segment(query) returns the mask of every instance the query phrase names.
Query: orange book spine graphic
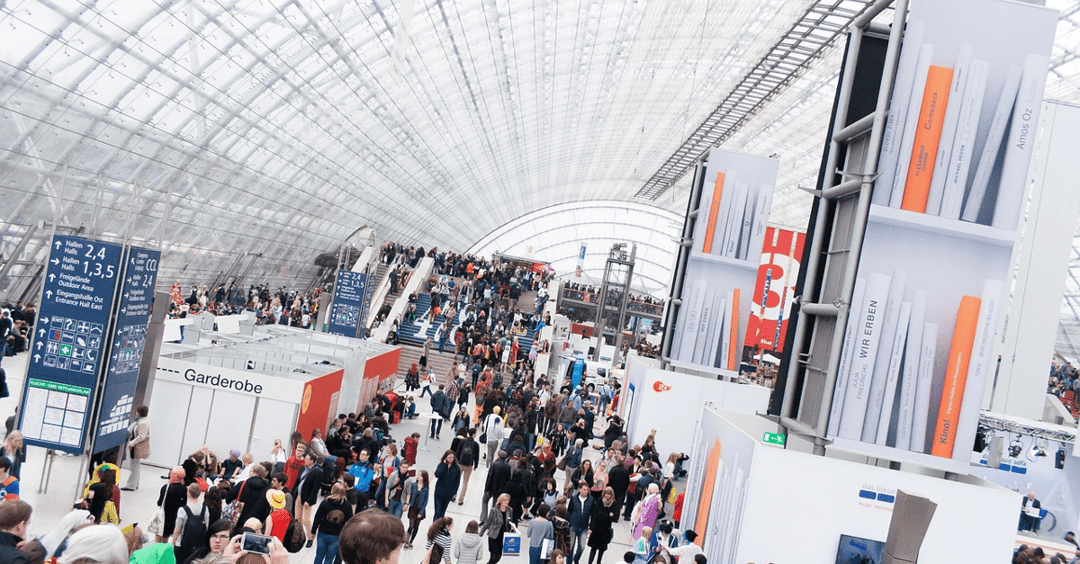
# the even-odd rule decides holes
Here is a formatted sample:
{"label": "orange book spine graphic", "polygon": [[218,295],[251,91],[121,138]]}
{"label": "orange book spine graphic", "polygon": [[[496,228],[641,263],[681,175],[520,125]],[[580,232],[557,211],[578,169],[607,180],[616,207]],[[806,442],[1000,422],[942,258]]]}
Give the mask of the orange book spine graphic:
{"label": "orange book spine graphic", "polygon": [[958,311],[949,355],[931,453],[932,455],[948,458],[952,457],[967,376],[970,359],[972,353],[981,304],[981,299],[973,296],[963,296]]}
{"label": "orange book spine graphic", "polygon": [[953,76],[953,69],[935,66],[930,66],[920,112],[918,126],[915,136],[901,207],[905,210],[925,213],[934,168]]}
{"label": "orange book spine graphic", "polygon": [[716,225],[718,215],[725,176],[724,172],[718,173],[714,188],[706,229],[703,246],[703,252],[707,254],[711,253]]}
{"label": "orange book spine graphic", "polygon": [[733,288],[733,298],[731,306],[730,340],[727,363],[727,370],[736,370],[739,356],[738,352],[740,348],[738,344],[740,288]]}
{"label": "orange book spine graphic", "polygon": [[[722,443],[718,440],[714,440],[714,443],[710,451],[708,465],[704,478],[704,482],[696,515],[695,530],[705,530],[707,527],[712,500],[715,488],[715,482],[722,451]],[[695,542],[699,547],[702,546],[704,534],[698,536]]]}

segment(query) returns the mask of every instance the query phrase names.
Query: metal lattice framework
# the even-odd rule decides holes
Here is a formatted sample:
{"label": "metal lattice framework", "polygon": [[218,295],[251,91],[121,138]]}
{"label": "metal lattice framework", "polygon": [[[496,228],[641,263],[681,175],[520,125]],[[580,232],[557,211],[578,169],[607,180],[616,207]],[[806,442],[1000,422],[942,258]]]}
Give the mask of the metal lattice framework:
{"label": "metal lattice framework", "polygon": [[[336,249],[360,225],[369,225],[384,239],[465,251],[523,217],[559,206],[604,202],[597,213],[546,218],[548,222],[577,221],[572,231],[551,223],[550,236],[580,239],[618,223],[612,203],[639,203],[682,216],[690,181],[680,171],[710,145],[779,157],[781,165],[771,218],[774,224],[797,229],[805,225],[810,198],[797,188],[814,185],[836,80],[843,31],[870,0],[545,0],[524,4],[507,0],[148,0],[7,0],[0,2],[0,196],[5,204],[0,231],[0,299],[30,296],[54,222],[59,231],[163,247],[161,282],[206,283],[227,272],[246,273],[249,281],[304,287],[318,274],[313,257]],[[1048,0],[1062,12],[1047,89],[1048,98],[1080,102],[1079,0]],[[1079,332],[1080,284],[1069,278],[1062,335]],[[674,237],[678,230],[660,221],[656,231],[624,238],[642,248]],[[641,263],[640,274],[666,284],[668,265],[659,258]],[[542,245],[559,261],[563,242]],[[1070,339],[1065,356],[1078,357]]]}

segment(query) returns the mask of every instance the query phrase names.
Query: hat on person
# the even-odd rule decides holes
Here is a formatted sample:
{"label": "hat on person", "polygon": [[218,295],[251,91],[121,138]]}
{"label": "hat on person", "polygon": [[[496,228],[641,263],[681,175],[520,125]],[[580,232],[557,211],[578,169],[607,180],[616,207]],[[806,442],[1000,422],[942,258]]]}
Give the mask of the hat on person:
{"label": "hat on person", "polygon": [[276,510],[284,509],[286,501],[285,494],[279,490],[272,490],[267,492],[267,500],[271,507]]}
{"label": "hat on person", "polygon": [[241,454],[241,453],[238,449],[233,449],[229,451],[231,456],[239,458]]}
{"label": "hat on person", "polygon": [[494,406],[493,409],[493,413],[497,414],[500,413],[500,407],[498,406]]}

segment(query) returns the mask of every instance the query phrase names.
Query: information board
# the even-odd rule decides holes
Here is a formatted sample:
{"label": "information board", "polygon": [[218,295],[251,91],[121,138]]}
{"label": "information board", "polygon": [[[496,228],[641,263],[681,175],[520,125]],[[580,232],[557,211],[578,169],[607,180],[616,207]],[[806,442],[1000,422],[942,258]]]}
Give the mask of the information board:
{"label": "information board", "polygon": [[348,337],[356,337],[358,328],[361,323],[365,303],[367,275],[345,270],[340,270],[338,274],[332,299],[327,332]]}
{"label": "information board", "polygon": [[149,324],[160,251],[131,247],[126,255],[124,276],[119,294],[117,315],[108,350],[108,366],[96,428],[97,435],[93,443],[94,453],[125,444],[142,359],[147,328]]}
{"label": "information board", "polygon": [[69,236],[54,236],[45,276],[44,287],[21,404],[19,426],[26,444],[77,454],[83,454],[87,423],[93,403],[95,388],[104,363],[102,352],[121,264],[121,246],[113,244],[96,242]]}

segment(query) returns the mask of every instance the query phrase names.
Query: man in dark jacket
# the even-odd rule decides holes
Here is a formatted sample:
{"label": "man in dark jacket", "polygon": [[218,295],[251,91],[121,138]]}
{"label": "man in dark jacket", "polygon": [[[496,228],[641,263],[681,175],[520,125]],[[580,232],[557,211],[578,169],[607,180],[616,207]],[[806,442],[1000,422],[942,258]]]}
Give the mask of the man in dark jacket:
{"label": "man in dark jacket", "polygon": [[31,506],[22,500],[12,499],[0,504],[0,562],[7,564],[28,564],[32,561],[28,555],[17,548],[17,544],[23,541],[32,512]]}
{"label": "man in dark jacket", "polygon": [[588,532],[594,510],[595,501],[590,494],[590,489],[585,481],[581,481],[576,495],[572,496],[568,505],[567,521],[569,521],[576,551],[574,553],[574,564],[579,564],[580,558],[584,550],[586,533]]}
{"label": "man in dark jacket", "polygon": [[465,497],[472,471],[478,468],[480,456],[480,448],[478,443],[474,439],[475,429],[469,428],[459,444],[455,453],[462,474],[461,485],[457,495],[458,505],[462,505]]}
{"label": "man in dark jacket", "polygon": [[439,416],[432,419],[429,431],[429,438],[439,439],[442,425],[444,419],[449,417],[443,414],[449,413],[450,407],[450,401],[444,391],[444,385],[440,384],[437,390],[430,399],[430,403],[434,413]]}
{"label": "man in dark jacket", "polygon": [[500,450],[497,454],[495,462],[491,464],[487,477],[482,502],[480,521],[483,522],[487,515],[489,503],[492,499],[496,499],[502,493],[504,488],[509,481],[511,476],[511,469],[506,459],[507,455],[505,451]]}
{"label": "man in dark jacket", "polygon": [[323,472],[320,462],[320,457],[313,451],[308,451],[304,461],[304,468],[301,472],[297,482],[297,495],[295,515],[303,524],[308,539],[306,545],[309,549],[312,545],[314,537],[311,530],[314,507],[318,501],[319,490],[321,485]]}
{"label": "man in dark jacket", "polygon": [[[630,484],[630,471],[626,464],[615,464],[608,472],[608,486],[611,487],[614,493],[614,499],[617,504],[623,504]],[[618,515],[616,515],[616,522],[618,519]]]}
{"label": "man in dark jacket", "polygon": [[238,499],[245,504],[237,521],[241,524],[245,523],[249,518],[254,517],[260,522],[264,522],[270,513],[270,507],[266,499],[266,492],[269,487],[269,483],[266,478],[266,468],[258,463],[252,467],[252,476],[238,487],[233,487],[227,496],[226,501],[231,502]]}

